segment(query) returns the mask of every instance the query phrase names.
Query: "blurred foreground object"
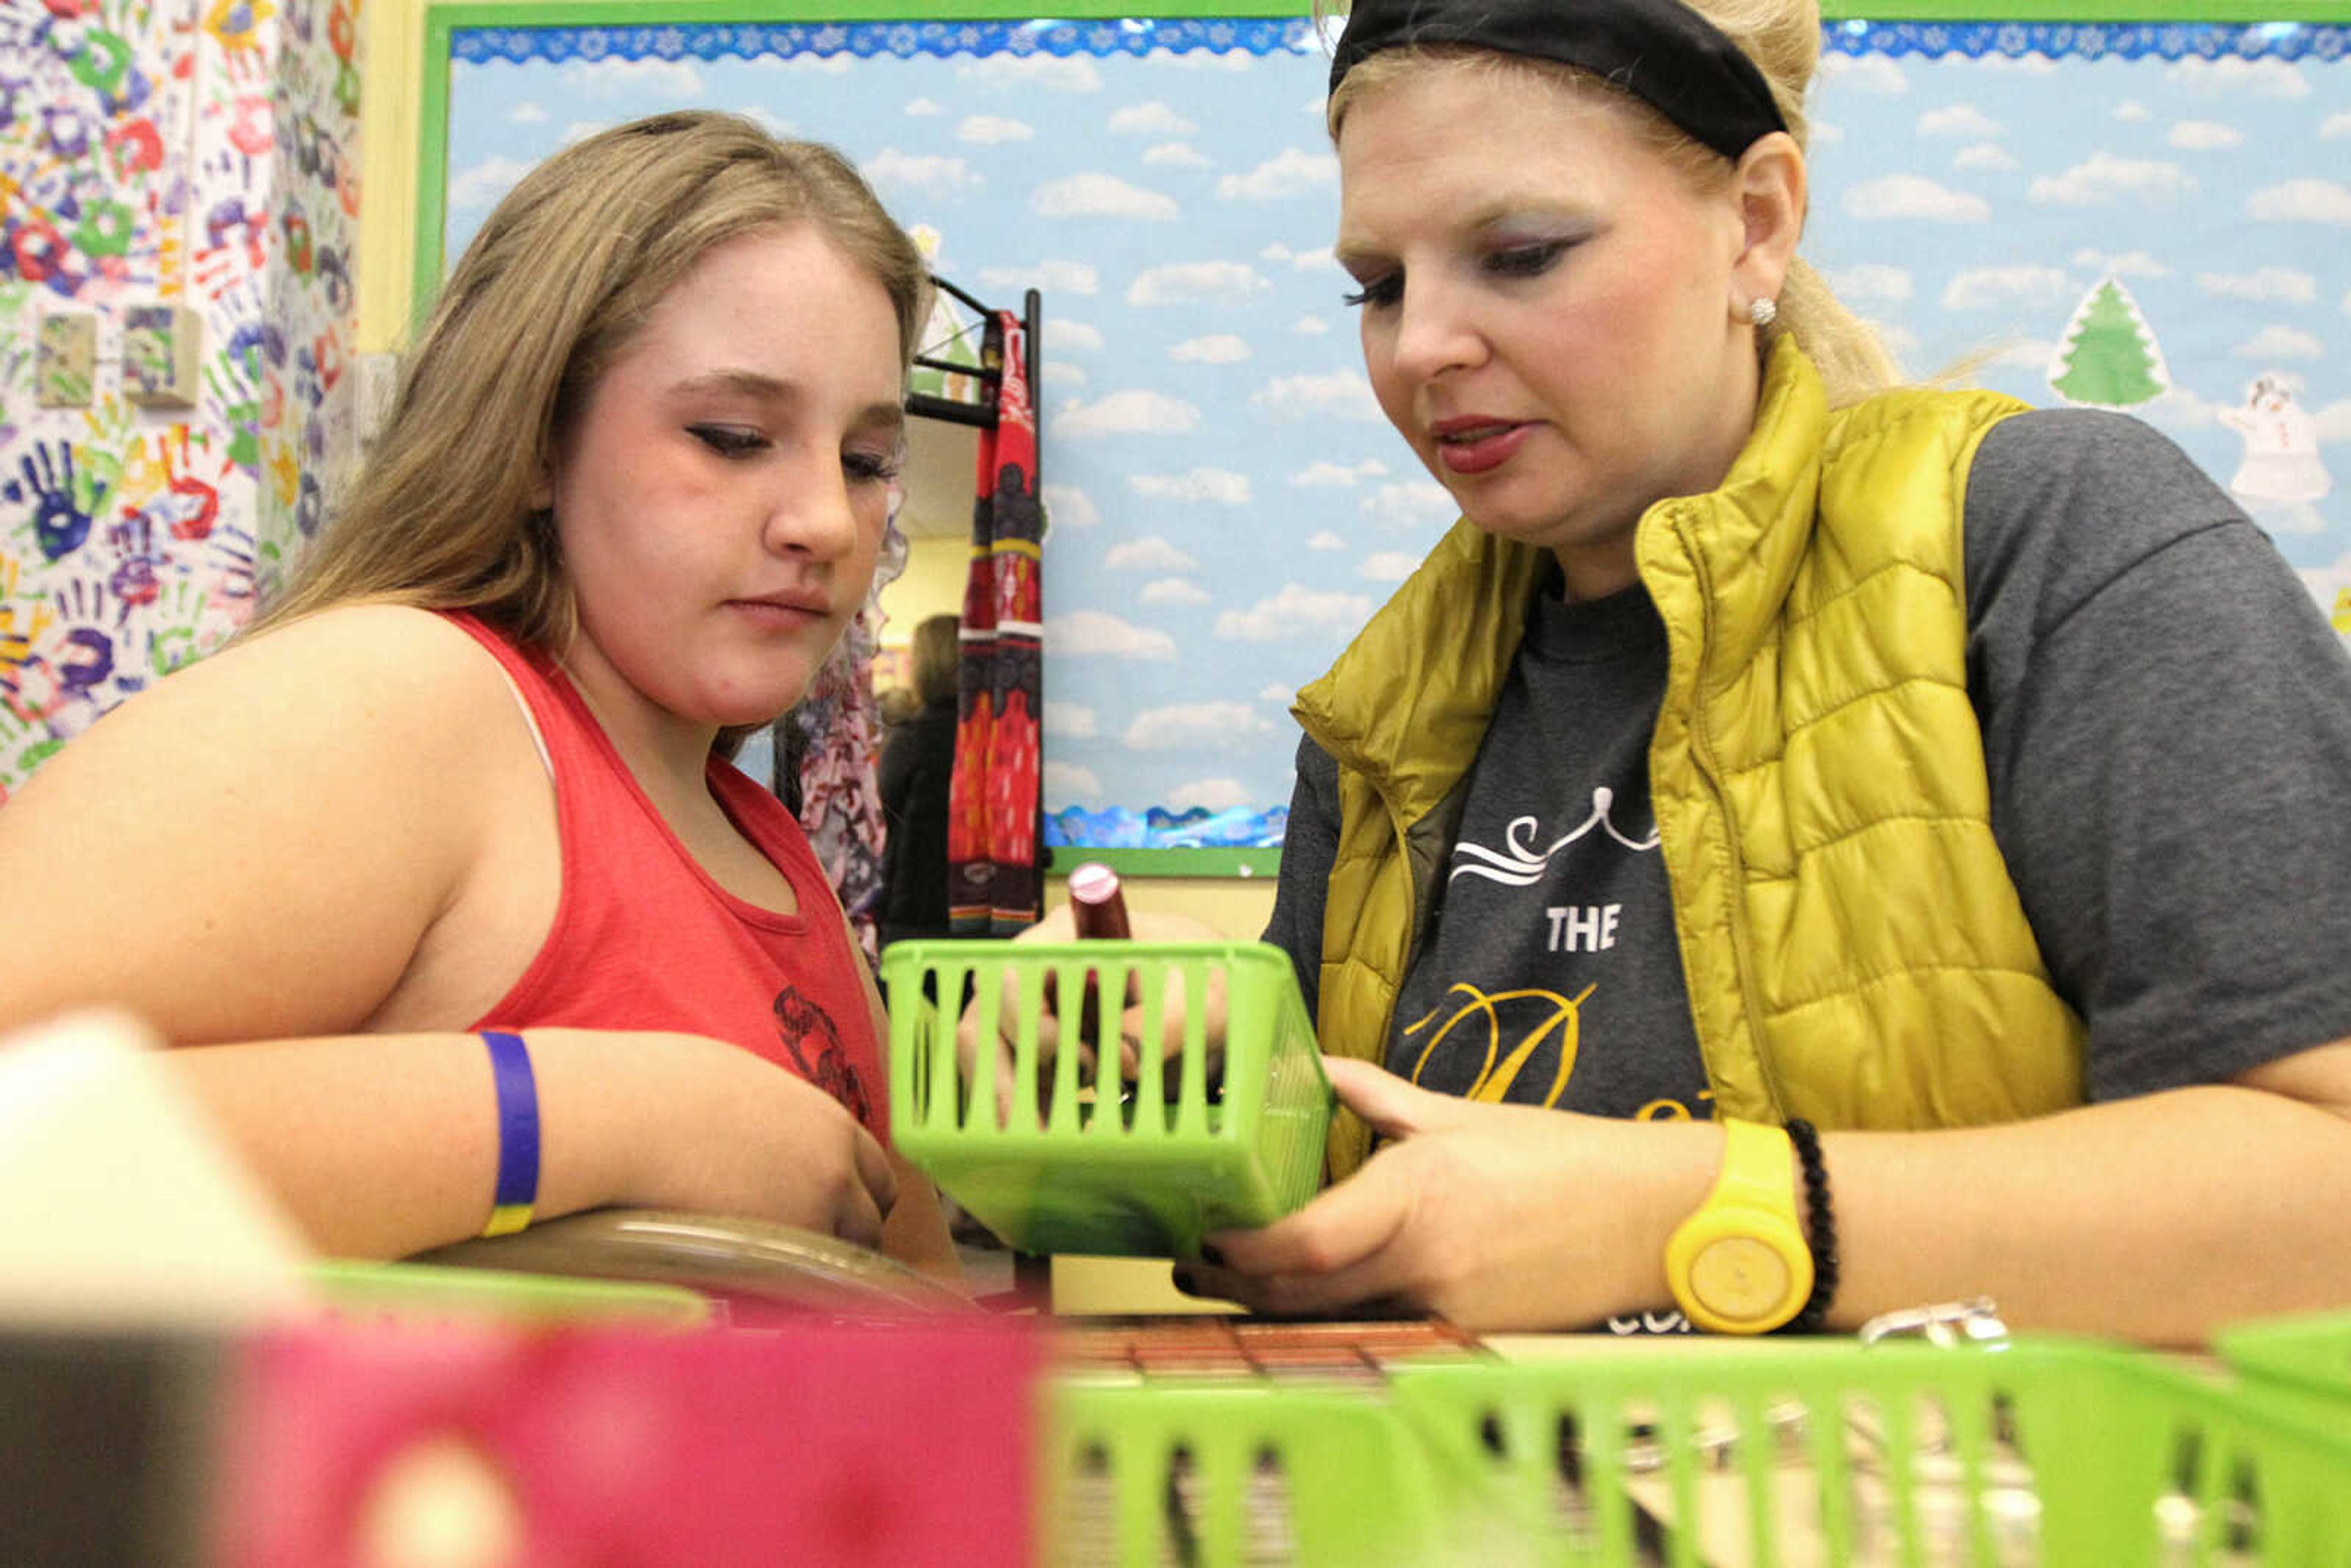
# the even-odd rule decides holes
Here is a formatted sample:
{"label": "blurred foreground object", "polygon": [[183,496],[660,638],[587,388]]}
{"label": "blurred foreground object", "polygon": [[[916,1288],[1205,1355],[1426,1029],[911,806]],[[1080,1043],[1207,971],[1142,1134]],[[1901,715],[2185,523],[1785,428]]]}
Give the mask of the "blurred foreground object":
{"label": "blurred foreground object", "polygon": [[0,1039],[0,1323],[198,1328],[249,1323],[306,1306],[311,1299],[303,1273],[308,1250],[296,1229],[177,1083],[152,1031],[124,1015],[85,1012]]}

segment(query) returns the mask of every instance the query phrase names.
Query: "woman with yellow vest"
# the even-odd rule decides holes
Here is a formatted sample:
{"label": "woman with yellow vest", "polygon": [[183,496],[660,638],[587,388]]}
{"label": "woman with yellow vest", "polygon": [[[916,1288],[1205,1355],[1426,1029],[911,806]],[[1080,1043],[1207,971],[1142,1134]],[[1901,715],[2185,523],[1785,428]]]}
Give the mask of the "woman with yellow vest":
{"label": "woman with yellow vest", "polygon": [[1343,1102],[1328,1191],[1275,1226],[1219,1236],[1186,1287],[1284,1312],[1404,1305],[1486,1328],[1854,1326],[1886,1310],[1989,1293],[2012,1323],[2189,1343],[2241,1315],[2351,1301],[2351,666],[2306,591],[2249,520],[2158,434],[2119,415],[2037,411],[1989,392],[1897,391],[1884,356],[1794,254],[1808,200],[1802,101],[1821,43],[1810,0],[1357,0],[1335,51],[1329,116],[1343,177],[1337,257],[1356,281],[1368,374],[1383,407],[1464,517],[1297,707],[1305,733],[1270,938],[1291,951]]}

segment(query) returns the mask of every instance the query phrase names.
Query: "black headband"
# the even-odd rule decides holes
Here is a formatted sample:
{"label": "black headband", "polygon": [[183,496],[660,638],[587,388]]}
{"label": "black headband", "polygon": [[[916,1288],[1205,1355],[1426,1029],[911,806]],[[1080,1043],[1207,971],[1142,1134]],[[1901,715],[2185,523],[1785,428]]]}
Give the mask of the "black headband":
{"label": "black headband", "polygon": [[1332,90],[1353,66],[1378,51],[1410,45],[1461,45],[1560,61],[1600,76],[1646,101],[1695,140],[1735,160],[1761,135],[1787,129],[1765,80],[1755,64],[1710,22],[1677,0],[1354,0],[1334,53],[1330,82]]}

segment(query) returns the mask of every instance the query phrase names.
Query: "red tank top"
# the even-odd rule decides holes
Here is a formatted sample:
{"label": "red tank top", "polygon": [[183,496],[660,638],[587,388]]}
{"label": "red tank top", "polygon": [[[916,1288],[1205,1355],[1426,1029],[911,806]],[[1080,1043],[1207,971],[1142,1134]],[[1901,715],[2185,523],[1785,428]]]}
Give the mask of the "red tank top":
{"label": "red tank top", "polygon": [[826,1090],[879,1137],[887,1137],[886,1086],[861,973],[835,896],[798,822],[773,795],[715,755],[706,768],[710,789],[733,823],[790,882],[801,914],[788,915],[762,909],[725,891],[688,852],[644,794],[569,679],[542,652],[518,650],[471,615],[447,614],[495,655],[523,695],[538,727],[554,780],[561,857],[561,892],[552,928],[525,975],[474,1028],[552,1026],[694,1032],[735,1042]]}

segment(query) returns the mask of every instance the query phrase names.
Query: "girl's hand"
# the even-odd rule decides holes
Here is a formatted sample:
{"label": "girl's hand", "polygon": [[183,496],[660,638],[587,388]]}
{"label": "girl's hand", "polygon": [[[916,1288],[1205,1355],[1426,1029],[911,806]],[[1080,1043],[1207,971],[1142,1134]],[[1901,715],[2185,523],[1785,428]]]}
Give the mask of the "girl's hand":
{"label": "girl's hand", "polygon": [[[642,1107],[647,1117],[636,1151],[622,1170],[624,1185],[610,1200],[617,1204],[758,1218],[831,1234],[865,1247],[880,1247],[884,1218],[897,1199],[897,1176],[883,1145],[839,1103],[821,1089],[730,1043],[692,1035],[624,1036],[632,1047],[660,1041],[662,1082],[642,1090],[663,1097]],[[625,1107],[607,1103],[604,1113],[626,1114]]]}
{"label": "girl's hand", "polygon": [[1340,1097],[1387,1141],[1360,1171],[1293,1214],[1260,1229],[1219,1233],[1209,1239],[1223,1266],[1185,1266],[1196,1293],[1230,1298],[1260,1312],[1288,1315],[1331,1314],[1354,1310],[1436,1313],[1473,1331],[1589,1328],[1611,1315],[1669,1303],[1661,1257],[1668,1231],[1702,1200],[1719,1158],[1721,1133],[1707,1124],[1637,1124],[1525,1106],[1484,1104],[1423,1091],[1366,1061],[1325,1057],[1325,1068]]}

